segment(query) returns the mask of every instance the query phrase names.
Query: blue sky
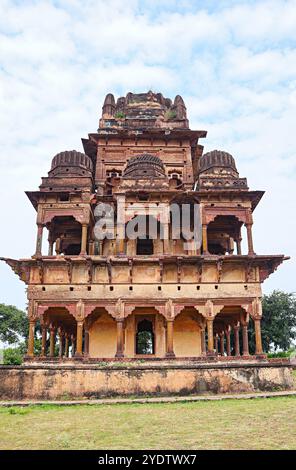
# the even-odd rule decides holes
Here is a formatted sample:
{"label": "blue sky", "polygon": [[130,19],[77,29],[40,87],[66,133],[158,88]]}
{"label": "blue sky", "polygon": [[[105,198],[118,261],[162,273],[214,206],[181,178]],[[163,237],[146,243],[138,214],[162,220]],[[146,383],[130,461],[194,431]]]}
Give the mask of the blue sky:
{"label": "blue sky", "polygon": [[[295,292],[295,235],[296,231],[295,210],[296,141],[295,136],[296,90],[296,0],[259,1],[115,0],[14,1],[0,0],[0,124],[1,142],[0,165],[1,228],[0,235],[0,256],[20,258],[32,255],[35,243],[35,213],[23,191],[37,189],[42,175],[46,176],[52,158],[57,152],[68,149],[82,149],[80,138],[97,129],[103,100],[106,93],[111,92],[118,96],[129,91],[138,92],[152,89],[172,98],[178,93],[184,97],[192,129],[208,129],[208,138],[204,140],[205,151],[216,148],[228,151],[234,155],[241,175],[247,177],[251,189],[265,190],[266,194],[254,214],[254,243],[257,254],[284,253],[292,257],[264,285],[265,293],[277,288]],[[24,285],[10,269],[0,263],[0,302],[11,303],[23,308],[26,302]]]}

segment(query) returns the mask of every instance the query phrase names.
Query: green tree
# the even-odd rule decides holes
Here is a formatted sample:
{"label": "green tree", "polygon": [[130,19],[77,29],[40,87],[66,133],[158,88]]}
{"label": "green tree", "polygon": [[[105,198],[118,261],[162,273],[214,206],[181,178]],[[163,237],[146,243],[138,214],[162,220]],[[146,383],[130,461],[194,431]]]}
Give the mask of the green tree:
{"label": "green tree", "polygon": [[22,348],[18,347],[13,348],[11,347],[4,350],[3,360],[4,359],[3,363],[6,365],[21,365],[23,361],[23,353]]}
{"label": "green tree", "polygon": [[[292,345],[293,340],[296,338],[296,298],[294,294],[276,290],[274,290],[271,294],[263,296],[262,302],[263,314],[261,324],[261,328],[263,348],[264,352],[269,352],[273,347],[275,351],[279,349],[288,350]],[[254,353],[255,347],[254,322],[250,321],[250,351]]]}
{"label": "green tree", "polygon": [[28,333],[28,319],[26,314],[24,311],[20,310],[14,306],[2,304],[0,304],[0,341],[11,344],[18,343],[22,340],[27,337]]}

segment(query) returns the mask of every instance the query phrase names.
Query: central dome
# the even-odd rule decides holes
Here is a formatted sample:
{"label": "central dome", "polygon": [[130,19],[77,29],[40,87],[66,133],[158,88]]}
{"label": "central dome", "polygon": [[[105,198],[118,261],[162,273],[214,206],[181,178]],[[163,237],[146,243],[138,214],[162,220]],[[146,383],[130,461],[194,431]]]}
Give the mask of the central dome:
{"label": "central dome", "polygon": [[128,162],[123,174],[123,177],[128,178],[146,178],[165,177],[165,170],[164,165],[161,159],[156,156],[149,154],[141,154],[141,155],[131,158]]}

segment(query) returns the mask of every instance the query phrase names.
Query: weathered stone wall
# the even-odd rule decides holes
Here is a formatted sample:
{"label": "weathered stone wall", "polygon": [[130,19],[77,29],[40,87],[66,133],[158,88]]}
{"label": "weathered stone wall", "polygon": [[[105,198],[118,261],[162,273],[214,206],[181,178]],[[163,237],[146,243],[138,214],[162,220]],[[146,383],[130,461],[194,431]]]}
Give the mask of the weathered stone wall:
{"label": "weathered stone wall", "polygon": [[180,395],[210,393],[229,393],[276,390],[284,390],[293,388],[291,367],[287,365],[282,365],[247,363],[249,364],[195,364],[137,365],[133,364],[109,365],[59,365],[34,365],[14,367],[6,366],[0,366],[0,399],[52,399],[64,397],[93,397],[139,395]]}

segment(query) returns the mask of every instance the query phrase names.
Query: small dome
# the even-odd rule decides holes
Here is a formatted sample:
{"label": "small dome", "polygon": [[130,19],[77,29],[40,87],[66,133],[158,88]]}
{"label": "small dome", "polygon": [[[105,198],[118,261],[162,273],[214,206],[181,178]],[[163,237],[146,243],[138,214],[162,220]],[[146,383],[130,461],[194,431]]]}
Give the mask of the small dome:
{"label": "small dome", "polygon": [[161,159],[156,156],[149,154],[142,154],[130,159],[128,162],[123,174],[123,177],[128,178],[142,178],[161,177],[165,177],[165,172],[164,165]]}
{"label": "small dome", "polygon": [[205,172],[211,168],[215,167],[229,169],[237,173],[238,173],[236,167],[235,161],[232,155],[224,151],[218,150],[215,150],[208,152],[201,156],[199,163],[199,173]]}
{"label": "small dome", "polygon": [[64,151],[59,153],[53,158],[50,172],[51,176],[55,176],[59,174],[70,174],[74,173],[76,174],[81,171],[83,175],[85,171],[88,174],[92,173],[93,169],[93,164],[91,158],[84,154],[75,150],[70,151]]}

